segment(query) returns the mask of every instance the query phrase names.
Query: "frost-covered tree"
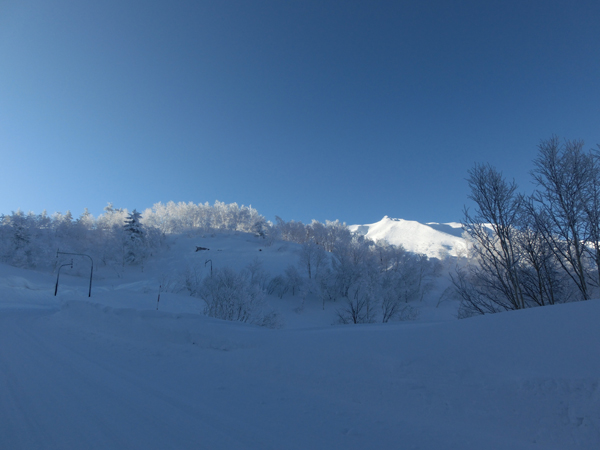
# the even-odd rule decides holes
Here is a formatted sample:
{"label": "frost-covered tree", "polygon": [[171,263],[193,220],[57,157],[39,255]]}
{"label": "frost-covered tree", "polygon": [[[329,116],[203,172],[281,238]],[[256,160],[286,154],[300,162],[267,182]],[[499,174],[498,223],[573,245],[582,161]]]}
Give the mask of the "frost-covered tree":
{"label": "frost-covered tree", "polygon": [[281,275],[277,275],[269,281],[266,291],[269,295],[277,295],[281,299],[287,293],[289,289],[286,283],[285,277]]}
{"label": "frost-covered tree", "polygon": [[[87,210],[75,221],[70,212],[63,214],[58,212],[49,216],[45,210],[39,216],[31,212],[26,214],[19,210],[9,216],[5,215],[0,216],[0,257],[3,261],[16,266],[31,268],[40,266],[55,267],[56,263],[57,248],[64,252],[83,253],[92,257],[99,267],[108,266],[116,270],[123,267],[127,241],[124,225],[128,214],[126,210],[114,208],[110,203],[96,220]],[[145,227],[144,250],[159,247],[162,243],[162,234],[155,228]]]}
{"label": "frost-covered tree", "polygon": [[299,252],[299,266],[306,274],[308,279],[318,279],[320,269],[327,263],[327,256],[322,246],[317,244],[311,240],[303,244]]}
{"label": "frost-covered tree", "polygon": [[7,246],[5,256],[11,263],[17,266],[24,267],[33,265],[33,251],[34,245],[32,242],[33,235],[32,218],[31,214],[25,215],[20,209],[15,212],[13,211],[10,217],[5,222],[9,228],[10,243]]}
{"label": "frost-covered tree", "polygon": [[204,313],[209,316],[225,320],[244,322],[271,328],[279,327],[280,319],[276,312],[268,308],[264,298],[264,291],[257,285],[252,283],[248,271],[237,273],[228,267],[214,270],[213,276],[206,277],[203,281],[199,293],[200,297],[206,302]]}
{"label": "frost-covered tree", "polygon": [[268,225],[264,218],[253,207],[239,206],[235,203],[227,204],[218,201],[212,206],[207,203],[203,204],[186,203],[182,202],[176,203],[171,201],[165,205],[158,203],[144,211],[142,221],[145,226],[158,228],[163,234],[182,233],[202,233],[218,231],[226,232],[235,231],[262,234],[268,234],[266,229]]}
{"label": "frost-covered tree", "polygon": [[257,286],[264,291],[267,287],[269,276],[268,272],[264,269],[262,261],[256,258],[246,266],[244,270],[248,273],[250,283]]}
{"label": "frost-covered tree", "polygon": [[301,289],[302,285],[302,278],[295,265],[289,265],[285,270],[284,276],[287,289],[291,291],[293,296],[295,296],[297,292]]}
{"label": "frost-covered tree", "polygon": [[293,221],[286,222],[278,216],[276,216],[276,226],[280,235],[282,240],[294,242],[301,244],[306,243],[310,238],[310,234],[306,227],[302,222],[297,222]]}
{"label": "frost-covered tree", "polygon": [[96,221],[95,234],[97,237],[97,241],[103,243],[99,249],[98,254],[101,263],[112,268],[119,274],[125,263],[125,234],[124,225],[128,214],[126,210],[114,208],[111,202],[104,209],[104,213],[98,217]]}
{"label": "frost-covered tree", "polygon": [[142,225],[140,221],[142,216],[135,208],[128,216],[123,226],[125,235],[124,243],[125,253],[124,262],[131,264],[137,263],[143,261],[145,254],[145,233]]}

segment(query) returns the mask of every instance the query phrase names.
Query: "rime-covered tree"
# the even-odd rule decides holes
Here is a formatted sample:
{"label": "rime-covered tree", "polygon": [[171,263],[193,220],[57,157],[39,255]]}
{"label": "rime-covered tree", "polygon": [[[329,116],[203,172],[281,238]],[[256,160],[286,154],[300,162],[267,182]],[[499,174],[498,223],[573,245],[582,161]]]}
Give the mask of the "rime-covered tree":
{"label": "rime-covered tree", "polygon": [[125,234],[125,239],[124,243],[125,255],[124,261],[130,264],[141,262],[144,257],[145,235],[143,227],[140,221],[142,217],[141,215],[135,208],[128,216],[123,227]]}
{"label": "rime-covered tree", "polygon": [[306,272],[308,279],[318,279],[320,269],[327,263],[327,256],[322,246],[319,245],[312,241],[302,244],[299,254],[299,267]]}

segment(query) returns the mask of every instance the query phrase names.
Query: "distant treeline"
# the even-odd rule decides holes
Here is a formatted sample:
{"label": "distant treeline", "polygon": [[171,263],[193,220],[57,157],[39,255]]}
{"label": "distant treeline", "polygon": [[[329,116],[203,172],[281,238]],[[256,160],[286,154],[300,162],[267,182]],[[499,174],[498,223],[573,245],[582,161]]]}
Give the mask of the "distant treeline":
{"label": "distant treeline", "polygon": [[166,234],[187,233],[236,232],[252,232],[265,237],[269,234],[270,225],[253,207],[239,207],[236,203],[228,204],[216,201],[214,205],[170,202],[165,205],[158,203],[140,214],[135,209],[131,212],[123,208],[115,208],[110,202],[104,209],[104,213],[95,218],[86,209],[76,220],[69,210],[64,214],[58,212],[50,215],[45,211],[40,214],[25,213],[20,210],[0,217],[0,257],[2,261],[16,266],[30,268],[53,264],[58,247],[64,252],[87,253],[104,265],[115,267],[141,263],[151,254],[153,249],[160,247]]}

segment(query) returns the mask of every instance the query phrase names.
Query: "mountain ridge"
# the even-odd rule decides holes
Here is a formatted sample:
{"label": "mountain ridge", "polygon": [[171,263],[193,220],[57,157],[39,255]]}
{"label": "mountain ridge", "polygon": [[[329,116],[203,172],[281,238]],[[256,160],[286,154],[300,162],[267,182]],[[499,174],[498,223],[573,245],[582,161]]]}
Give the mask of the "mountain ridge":
{"label": "mountain ridge", "polygon": [[400,245],[412,252],[424,254],[428,256],[443,259],[449,257],[457,257],[467,252],[467,242],[462,236],[463,232],[461,224],[457,222],[441,223],[433,222],[425,223],[397,218],[391,218],[386,215],[379,221],[371,224],[353,225],[348,226],[352,232],[358,233],[374,241],[383,240],[393,245]]}

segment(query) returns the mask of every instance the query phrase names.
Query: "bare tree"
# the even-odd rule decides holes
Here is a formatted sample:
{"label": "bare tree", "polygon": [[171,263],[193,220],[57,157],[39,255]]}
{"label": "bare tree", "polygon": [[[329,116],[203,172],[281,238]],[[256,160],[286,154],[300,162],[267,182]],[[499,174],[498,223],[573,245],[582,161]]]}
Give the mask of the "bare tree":
{"label": "bare tree", "polygon": [[531,199],[523,199],[524,210],[523,211],[521,227],[517,235],[517,242],[521,253],[520,276],[523,292],[529,303],[540,306],[557,303],[564,300],[568,295],[567,281],[553,253],[551,248],[543,237],[537,222],[542,221],[543,217],[535,217],[536,213]]}
{"label": "bare tree", "polygon": [[366,280],[362,280],[351,285],[348,291],[348,295],[343,298],[343,305],[336,310],[339,323],[345,324],[356,323],[370,323],[375,322],[377,301],[374,290],[372,285]]}
{"label": "bare tree", "polygon": [[592,243],[592,248],[596,249],[596,259],[600,262],[600,248],[598,243],[600,218],[597,211],[593,211],[600,199],[598,194],[597,167],[591,155],[583,151],[583,141],[561,141],[556,136],[540,142],[538,156],[534,161],[535,168],[531,173],[538,188],[533,197],[536,208],[531,210],[542,237],[548,245],[558,262],[580,291],[582,299],[586,300],[590,298],[588,282],[588,265],[586,261],[587,244]]}
{"label": "bare tree", "polygon": [[381,278],[381,287],[380,296],[381,302],[382,322],[386,323],[398,316],[406,304],[402,298],[402,291],[398,289],[398,278],[395,272],[391,271],[383,271]]}
{"label": "bare tree", "polygon": [[[478,264],[470,267],[467,273],[458,274],[453,280],[459,294],[468,281],[474,285],[477,295],[465,292],[461,293],[463,300],[472,302],[474,313],[496,312],[504,310],[521,309],[526,306],[519,278],[519,263],[520,257],[516,244],[517,227],[521,208],[521,199],[516,193],[517,186],[514,181],[509,183],[503,177],[501,173],[489,165],[476,164],[469,172],[468,183],[472,193],[468,196],[477,204],[473,215],[465,207],[463,227],[473,244],[472,251]],[[481,303],[479,308],[476,303]]]}
{"label": "bare tree", "polygon": [[584,151],[582,141],[560,141],[555,135],[551,139],[541,141],[531,174],[537,189],[530,198],[516,195],[516,183],[507,183],[497,171],[489,166],[476,165],[469,173],[470,198],[477,204],[476,212],[472,217],[466,209],[463,227],[473,243],[472,252],[477,262],[457,271],[451,280],[462,300],[460,317],[538,305],[542,306],[567,301],[577,292],[583,300],[593,297],[593,288],[600,288],[600,152]]}
{"label": "bare tree", "polygon": [[[585,240],[587,244],[585,248],[586,251],[595,263],[596,269],[596,277],[592,278],[592,282],[596,287],[600,287],[600,153],[598,151],[587,154],[588,160],[588,169],[590,173],[589,185],[585,196],[584,209],[587,222]],[[597,149],[600,150],[600,145]]]}
{"label": "bare tree", "polygon": [[484,272],[480,272],[472,273],[473,267],[472,265],[466,268],[457,267],[455,273],[450,275],[454,287],[461,301],[458,313],[458,319],[479,315],[495,313],[504,311],[508,309],[503,303],[504,296],[497,298],[493,295],[496,291],[488,291],[486,284],[483,279]]}

